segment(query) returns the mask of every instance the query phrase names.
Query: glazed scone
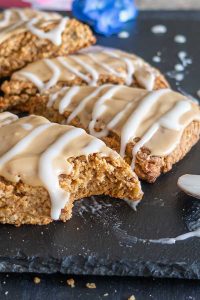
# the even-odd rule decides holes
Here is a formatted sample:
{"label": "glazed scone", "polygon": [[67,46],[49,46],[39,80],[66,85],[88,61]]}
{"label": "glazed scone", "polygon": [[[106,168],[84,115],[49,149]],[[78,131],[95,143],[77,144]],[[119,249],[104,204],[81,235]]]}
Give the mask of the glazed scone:
{"label": "glazed scone", "polygon": [[22,21],[27,21],[32,19],[35,18],[47,20],[58,19],[62,18],[62,16],[60,14],[52,12],[48,12],[40,11],[30,8],[9,8],[11,9],[6,9],[0,13],[0,30],[17,22]]}
{"label": "glazed scone", "polygon": [[8,106],[12,107],[17,101],[26,101],[28,97],[44,91],[58,90],[64,86],[85,85],[98,86],[107,83],[118,84],[122,84],[144,88],[148,90],[159,89],[165,88],[169,86],[165,78],[160,72],[149,65],[144,60],[133,54],[131,54],[115,49],[94,46],[83,50],[76,54],[65,57],[59,57],[51,59],[43,59],[30,64],[13,74],[10,81],[5,81],[2,86],[2,90],[5,95],[5,101],[7,101]]}
{"label": "glazed scone", "polygon": [[0,32],[0,77],[10,76],[15,70],[22,68],[29,63],[44,58],[50,58],[73,53],[85,47],[89,46],[95,42],[95,38],[92,33],[89,27],[74,19],[66,17],[58,19],[48,20],[33,18],[30,20],[22,20],[1,29]]}
{"label": "glazed scone", "polygon": [[120,157],[118,153],[105,146],[105,143],[94,137],[89,135],[82,129],[67,125],[63,125],[52,123],[43,117],[37,116],[30,116],[19,119],[17,116],[8,112],[0,113],[0,222],[18,225],[25,224],[47,224],[54,220],[60,220],[65,221],[70,219],[74,200],[93,195],[98,195],[102,194],[124,199],[129,200],[133,202],[141,200],[142,194],[140,183],[136,175],[131,169],[129,165]]}
{"label": "glazed scone", "polygon": [[90,134],[102,139],[108,146],[120,153],[123,158],[130,164],[140,178],[150,182],[154,182],[160,174],[169,171],[175,163],[182,159],[195,143],[199,140],[200,126],[200,114],[199,105],[193,102],[182,95],[169,89],[165,89],[149,92],[142,89],[111,85],[104,85],[98,88],[89,86],[81,87],[76,86],[69,88],[65,87],[55,93],[49,94],[49,93],[30,98],[27,102],[20,104],[16,107],[19,110],[42,115],[55,122],[69,124],[86,129]]}

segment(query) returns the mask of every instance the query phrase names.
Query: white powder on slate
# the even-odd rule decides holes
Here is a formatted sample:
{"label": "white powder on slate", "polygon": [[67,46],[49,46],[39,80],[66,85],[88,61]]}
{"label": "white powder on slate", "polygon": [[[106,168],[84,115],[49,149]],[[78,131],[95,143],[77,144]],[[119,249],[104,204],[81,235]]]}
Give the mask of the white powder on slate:
{"label": "white powder on slate", "polygon": [[181,64],[176,64],[174,68],[176,71],[180,72],[184,71],[184,66]]}
{"label": "white powder on slate", "polygon": [[161,57],[159,56],[155,56],[152,58],[152,62],[153,61],[157,63],[161,62]]}
{"label": "white powder on slate", "polygon": [[159,24],[160,25],[156,25],[151,28],[151,31],[155,34],[165,34],[167,31],[167,27],[163,25]]}
{"label": "white powder on slate", "polygon": [[174,41],[177,43],[182,43],[180,44],[186,43],[187,40],[185,36],[183,35],[177,35],[174,37]]}
{"label": "white powder on slate", "polygon": [[125,31],[121,31],[118,35],[119,38],[125,39],[129,37],[130,36],[129,32]]}

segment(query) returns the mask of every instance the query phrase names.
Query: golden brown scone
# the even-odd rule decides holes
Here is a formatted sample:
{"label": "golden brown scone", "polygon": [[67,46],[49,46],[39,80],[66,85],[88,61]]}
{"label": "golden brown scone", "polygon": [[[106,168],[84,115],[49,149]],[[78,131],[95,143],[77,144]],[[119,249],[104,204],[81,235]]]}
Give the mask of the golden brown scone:
{"label": "golden brown scone", "polygon": [[49,58],[63,55],[67,55],[75,52],[94,43],[95,39],[89,27],[74,19],[63,18],[56,20],[46,20],[34,18],[28,21],[20,21],[14,24],[9,25],[2,30],[0,34],[0,77],[10,76],[15,71],[23,67],[29,63],[44,58]]}
{"label": "golden brown scone", "polygon": [[87,134],[84,130],[66,125],[53,124],[43,117],[35,116],[31,116],[19,119],[14,115],[6,112],[0,114],[0,138],[1,142],[0,155],[1,168],[0,173],[0,222],[5,223],[14,224],[18,226],[24,224],[37,224],[41,225],[46,224],[58,219],[64,222],[71,218],[74,199],[75,200],[94,195],[98,195],[102,194],[123,199],[128,199],[134,202],[142,199],[142,193],[140,184],[136,175],[118,154],[109,148],[101,141]]}
{"label": "golden brown scone", "polygon": [[[44,116],[52,121],[60,123],[68,123],[86,129],[89,133],[99,137],[111,148],[121,153],[128,163],[134,165],[135,172],[140,178],[152,183],[163,173],[169,171],[175,163],[182,159],[190,150],[193,145],[199,140],[200,128],[200,114],[198,105],[190,101],[184,96],[168,89],[150,92],[140,89],[121,86],[113,86],[107,85],[98,88],[92,87],[83,87],[63,88],[61,91],[54,94],[45,93],[31,98],[23,104],[18,104],[15,109]],[[111,123],[115,118],[115,125],[111,125]],[[90,96],[86,104],[84,100]],[[99,136],[99,131],[102,132]]]}
{"label": "golden brown scone", "polygon": [[27,7],[25,8],[12,8],[6,9],[0,13],[0,28],[1,30],[5,28],[10,25],[14,24],[17,22],[22,21],[26,21],[30,20],[34,18],[46,20],[58,19],[62,18],[62,15],[52,12],[49,11],[47,12],[39,10],[36,10],[32,8]]}
{"label": "golden brown scone", "polygon": [[135,55],[116,49],[95,46],[83,50],[76,54],[65,57],[59,57],[48,60],[44,59],[35,62],[28,65],[24,68],[13,74],[10,81],[5,81],[1,88],[5,95],[4,106],[7,101],[7,108],[11,107],[19,101],[25,102],[30,96],[34,96],[36,93],[49,90],[58,90],[62,87],[66,86],[85,85],[102,85],[106,83],[117,84],[122,84],[144,88],[148,90],[159,89],[170,87],[164,76],[159,71],[152,67],[139,57]]}

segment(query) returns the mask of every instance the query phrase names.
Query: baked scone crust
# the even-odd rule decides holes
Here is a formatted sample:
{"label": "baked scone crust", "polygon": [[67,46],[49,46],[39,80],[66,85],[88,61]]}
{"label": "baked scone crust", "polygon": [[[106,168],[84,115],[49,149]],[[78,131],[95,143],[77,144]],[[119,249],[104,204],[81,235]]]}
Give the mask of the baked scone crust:
{"label": "baked scone crust", "polygon": [[[97,154],[89,156],[89,161],[83,156],[72,160],[74,172],[72,177],[62,175],[60,178],[60,185],[66,190],[71,192],[70,202],[67,205],[62,211],[60,218],[60,220],[64,222],[70,219],[72,215],[73,202],[76,200],[93,195],[100,195],[105,194],[116,198],[141,200],[142,193],[136,176],[130,171],[130,167],[122,160],[113,160],[109,158],[103,158]],[[0,223],[4,223],[13,224],[17,226],[24,224],[31,224],[44,225],[53,221],[50,215],[50,211],[51,205],[48,193],[43,187],[34,187],[21,182],[14,184],[0,177],[0,191],[1,195],[0,200]]]}
{"label": "baked scone crust", "polygon": [[129,200],[134,203],[141,200],[143,194],[141,188],[138,178],[127,163],[114,151],[109,148],[100,140],[88,134],[82,129],[66,125],[61,125],[49,122],[47,119],[37,116],[30,116],[18,119],[18,117],[8,112],[5,112],[0,115],[0,127],[1,153],[0,158],[1,162],[0,179],[0,223],[6,223],[13,224],[18,226],[24,224],[47,224],[55,220],[67,221],[71,217],[73,204],[75,200],[94,195],[108,195],[117,198]]}
{"label": "baked scone crust", "polygon": [[[62,34],[62,44],[59,46],[57,46],[50,41],[46,39],[42,39],[33,34],[29,31],[16,34],[7,39],[0,44],[0,77],[5,77],[11,75],[14,71],[19,69],[23,67],[27,64],[42,58],[47,58],[70,54],[75,52],[82,48],[87,47],[95,43],[95,38],[92,33],[89,27],[74,19],[69,19],[67,23],[64,31]],[[43,31],[47,32],[51,30],[57,26],[59,20],[55,20],[49,24],[44,25],[41,21],[41,25],[38,25],[38,28],[42,28]]]}
{"label": "baked scone crust", "polygon": [[[31,81],[31,76],[36,79],[43,85],[46,93],[58,90],[65,86],[79,86],[90,85],[99,86],[105,84],[120,84],[152,90],[163,89],[169,87],[169,84],[164,76],[156,69],[151,66],[141,58],[135,55],[117,49],[107,48],[98,46],[94,46],[87,49],[84,49],[73,55],[66,57],[60,57],[54,58],[48,61],[44,60],[39,60],[14,73],[9,81],[5,81],[2,85],[1,88],[4,93],[4,105],[8,108],[17,104],[17,102],[25,102],[30,96],[34,96],[38,93],[42,93],[42,91],[37,84],[35,80]],[[49,70],[48,62],[52,65]],[[56,72],[60,75],[57,77]],[[24,76],[28,73],[28,77]]]}
{"label": "baked scone crust", "polygon": [[[181,160],[191,149],[198,141],[200,136],[200,121],[193,121],[186,127],[182,135],[180,142],[172,152],[168,155],[162,157],[156,156],[152,156],[151,151],[144,147],[141,148],[136,157],[135,167],[135,171],[138,177],[150,183],[155,182],[158,177],[163,173],[165,173],[171,170],[174,164]],[[48,119],[53,122],[64,124],[71,112],[70,111],[66,111],[61,115],[55,108],[51,107],[47,108],[47,104],[49,99],[48,95],[39,95],[36,97],[31,98],[23,104],[16,105],[16,110],[22,110],[27,112],[45,116]],[[106,144],[106,145],[119,152],[120,146],[120,140],[118,135],[113,132],[109,132],[109,136],[101,138]],[[128,143],[126,151],[125,161],[130,164],[132,159],[132,150],[134,145],[139,141],[135,139],[133,143]],[[77,117],[72,120],[70,124],[77,127],[81,127],[88,131],[88,128],[85,128],[78,117]]]}

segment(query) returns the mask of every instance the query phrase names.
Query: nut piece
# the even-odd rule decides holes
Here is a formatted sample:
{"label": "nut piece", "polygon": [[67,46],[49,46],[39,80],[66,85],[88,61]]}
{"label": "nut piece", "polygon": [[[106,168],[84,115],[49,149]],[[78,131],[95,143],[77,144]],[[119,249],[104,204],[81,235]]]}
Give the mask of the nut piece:
{"label": "nut piece", "polygon": [[96,284],[94,283],[88,283],[87,282],[86,287],[90,289],[95,289],[96,288]]}
{"label": "nut piece", "polygon": [[42,280],[38,277],[34,277],[34,282],[35,284],[39,284],[41,281]]}
{"label": "nut piece", "polygon": [[127,299],[130,300],[136,300],[135,296],[133,295],[132,295]]}
{"label": "nut piece", "polygon": [[72,288],[76,287],[75,286],[75,282],[73,278],[69,278],[71,279],[67,279],[67,284]]}

